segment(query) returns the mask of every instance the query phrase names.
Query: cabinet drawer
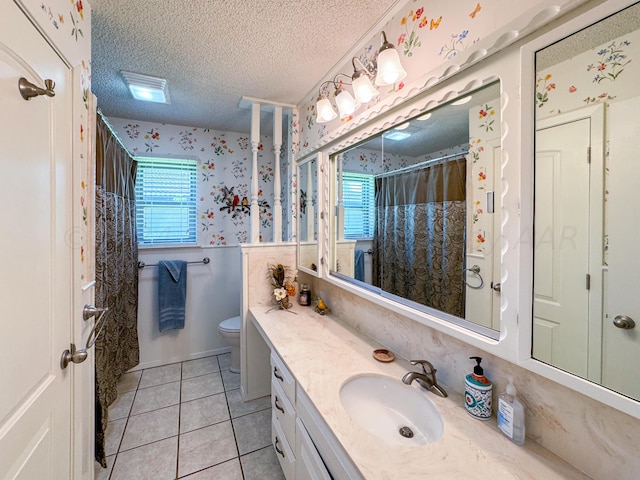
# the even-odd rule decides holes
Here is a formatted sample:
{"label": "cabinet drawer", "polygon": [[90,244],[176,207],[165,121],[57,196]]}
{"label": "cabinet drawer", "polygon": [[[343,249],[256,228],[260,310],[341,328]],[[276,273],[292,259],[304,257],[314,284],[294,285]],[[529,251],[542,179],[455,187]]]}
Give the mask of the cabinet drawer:
{"label": "cabinet drawer", "polygon": [[272,444],[286,480],[295,480],[295,456],[278,423],[276,422],[275,417],[272,416]]}
{"label": "cabinet drawer", "polygon": [[291,404],[295,404],[295,382],[294,378],[280,357],[273,350],[271,353],[271,363],[272,381],[279,383]]}
{"label": "cabinet drawer", "polygon": [[296,412],[294,406],[288,399],[278,381],[274,378],[272,381],[272,392],[271,397],[272,411],[273,415],[280,424],[280,426],[289,444],[296,445],[295,426]]}

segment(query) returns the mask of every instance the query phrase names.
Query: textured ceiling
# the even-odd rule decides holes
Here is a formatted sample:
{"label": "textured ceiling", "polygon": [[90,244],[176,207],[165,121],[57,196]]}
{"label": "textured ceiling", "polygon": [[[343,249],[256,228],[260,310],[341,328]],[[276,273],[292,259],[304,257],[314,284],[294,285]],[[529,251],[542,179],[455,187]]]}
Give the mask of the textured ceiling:
{"label": "textured ceiling", "polygon": [[614,39],[636,30],[640,25],[640,2],[626,9],[572,35],[541,50],[536,53],[536,71],[542,71],[552,66],[567,60],[589,50],[605,44]]}
{"label": "textured ceiling", "polygon": [[[250,132],[250,110],[237,107],[242,96],[249,96],[281,103],[298,104],[389,10],[396,2],[392,0],[297,0],[259,0],[251,2],[239,0],[196,0],[187,2],[174,0],[91,0],[92,12],[92,89],[98,100],[98,106],[106,116],[207,128],[224,131]],[[171,104],[155,104],[133,100],[119,73],[120,69],[167,79]],[[271,132],[268,117],[262,124],[263,133]]]}

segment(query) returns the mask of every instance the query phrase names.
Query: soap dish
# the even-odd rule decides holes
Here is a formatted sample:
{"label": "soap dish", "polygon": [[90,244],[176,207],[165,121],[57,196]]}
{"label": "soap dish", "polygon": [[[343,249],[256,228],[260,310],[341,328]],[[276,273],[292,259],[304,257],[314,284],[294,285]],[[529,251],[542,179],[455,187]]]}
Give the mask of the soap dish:
{"label": "soap dish", "polygon": [[386,349],[377,349],[373,351],[373,357],[377,360],[381,362],[390,362],[394,361],[395,357],[395,355],[390,351]]}

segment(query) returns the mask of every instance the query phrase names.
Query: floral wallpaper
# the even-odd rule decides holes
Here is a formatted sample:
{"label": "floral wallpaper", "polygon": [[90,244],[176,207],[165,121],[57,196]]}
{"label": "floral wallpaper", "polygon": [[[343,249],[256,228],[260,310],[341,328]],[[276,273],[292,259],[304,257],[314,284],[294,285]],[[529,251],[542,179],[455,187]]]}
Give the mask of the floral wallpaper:
{"label": "floral wallpaper", "polygon": [[[500,99],[497,98],[487,103],[470,107],[469,112],[469,140],[467,160],[467,205],[468,217],[467,253],[472,254],[481,254],[490,253],[493,238],[493,216],[487,212],[487,192],[494,192],[499,182],[499,172],[495,172],[493,149],[500,146],[500,118],[499,111]],[[494,205],[497,210],[500,200],[500,196],[497,192],[494,196]]]}
{"label": "floral wallpaper", "polygon": [[[613,104],[638,96],[637,81],[640,76],[640,62],[638,62],[640,43],[640,31],[634,31],[548,68],[537,73],[535,98],[536,104],[536,119],[542,119],[597,103]],[[603,247],[604,263],[608,264],[608,209],[609,179],[613,169],[622,168],[627,158],[611,159],[609,143],[609,133],[614,122],[621,122],[608,112],[605,116],[605,170],[604,203],[605,211]]]}
{"label": "floral wallpaper", "polygon": [[75,261],[80,271],[78,275],[82,286],[91,282],[94,276],[93,251],[93,232],[89,227],[92,223],[93,201],[93,161],[92,126],[95,122],[95,108],[91,96],[91,8],[80,0],[17,0],[47,37],[56,47],[62,56],[72,67],[73,95],[72,104],[73,140],[74,196],[74,249]]}
{"label": "floral wallpaper", "polygon": [[[130,120],[110,117],[109,121],[124,144],[133,155],[158,156],[180,156],[197,159],[199,175],[198,184],[198,244],[203,246],[232,245],[249,242],[250,236],[251,169],[253,156],[249,134],[216,131],[208,129]],[[261,136],[261,142],[258,148],[258,166],[259,184],[258,201],[260,216],[260,241],[273,242],[274,164],[275,160],[271,136]],[[289,170],[287,160],[290,147],[288,138],[285,134],[281,151],[281,173]],[[283,224],[290,225],[287,196],[282,196]],[[288,196],[287,176],[282,176],[282,192]]]}
{"label": "floral wallpaper", "polygon": [[80,0],[17,0],[21,4],[29,11],[32,18],[52,41],[55,42],[57,48],[61,50],[71,65],[75,66],[84,61],[89,65],[91,48],[91,13],[89,5]]}
{"label": "floral wallpaper", "polygon": [[[524,15],[535,6],[535,2],[516,2],[505,0],[452,0],[444,2],[408,0],[405,7],[382,28],[387,38],[396,48],[400,56],[402,64],[408,75],[401,83],[379,88],[380,94],[353,115],[358,115],[412,83],[420,80],[430,71],[453,58],[513,20]],[[354,116],[342,119],[338,118],[324,124],[318,124],[315,119],[315,104],[319,92],[312,91],[300,108],[301,119],[300,126],[301,144],[295,147],[304,149],[316,143],[331,131],[352,120]],[[366,66],[374,60],[380,45],[380,34],[376,34],[357,56]],[[353,71],[350,60],[342,66],[341,71],[350,76]]]}
{"label": "floral wallpaper", "polygon": [[640,74],[640,65],[634,53],[640,44],[640,31],[635,31],[602,45],[541,71],[536,74],[536,117],[539,119],[555,115],[588,105],[596,103],[620,101],[637,95],[637,80]]}

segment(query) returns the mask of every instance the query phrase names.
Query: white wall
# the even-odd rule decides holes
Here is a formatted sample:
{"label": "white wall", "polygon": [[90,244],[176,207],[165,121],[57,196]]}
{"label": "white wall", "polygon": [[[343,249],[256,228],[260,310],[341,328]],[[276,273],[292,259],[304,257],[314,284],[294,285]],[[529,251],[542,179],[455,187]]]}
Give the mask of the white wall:
{"label": "white wall", "polygon": [[240,249],[237,245],[228,247],[156,248],[139,250],[139,259],[147,264],[155,264],[160,260],[175,260],[198,261],[208,256],[211,261],[208,265],[200,264],[187,265],[187,299],[185,329],[160,332],[158,325],[157,267],[148,266],[139,271],[139,292],[138,329],[140,348],[140,363],[134,370],[227,352],[231,349],[216,330],[221,321],[240,314],[241,284]]}

